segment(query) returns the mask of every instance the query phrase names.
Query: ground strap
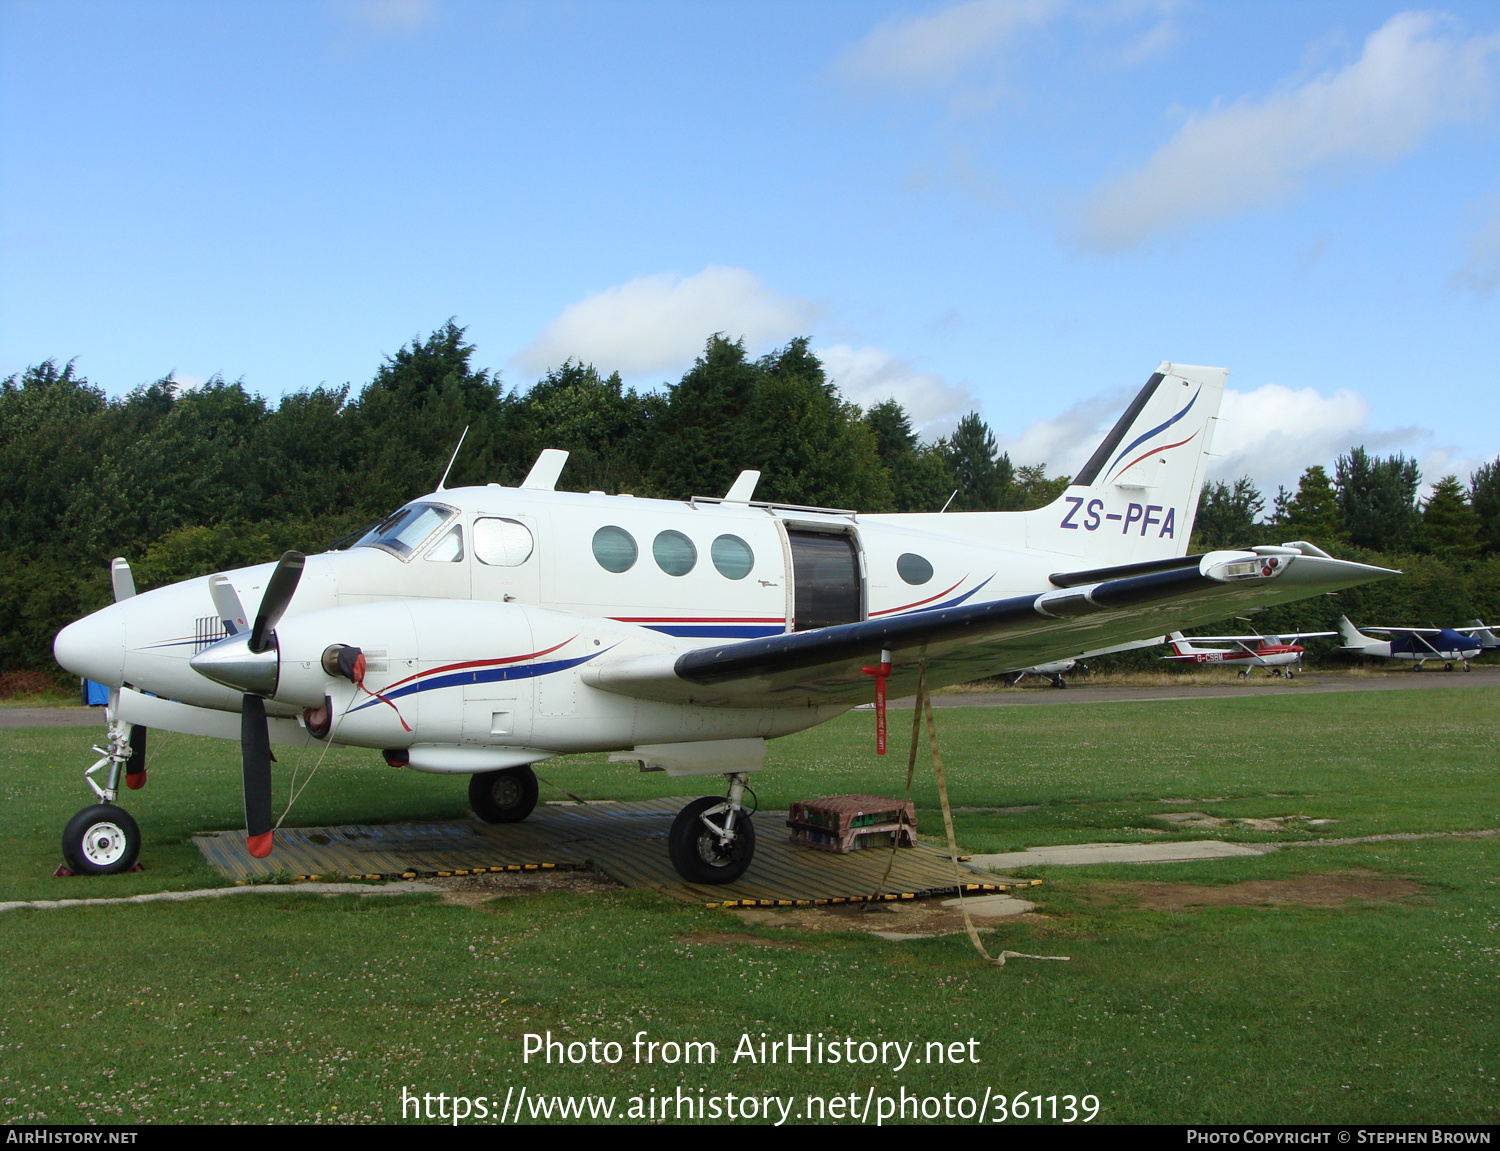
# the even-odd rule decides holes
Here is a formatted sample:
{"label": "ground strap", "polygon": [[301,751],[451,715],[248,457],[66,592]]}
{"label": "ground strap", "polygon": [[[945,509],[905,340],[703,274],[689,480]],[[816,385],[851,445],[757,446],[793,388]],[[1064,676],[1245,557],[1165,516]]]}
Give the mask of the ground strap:
{"label": "ground strap", "polygon": [[992,957],[985,948],[964,903],[963,891],[966,881],[959,864],[959,856],[936,728],[929,694],[926,687],[924,659],[919,667],[918,688],[916,707],[918,718],[914,722],[913,749],[912,760],[915,760],[916,726],[925,715],[931,754],[945,826],[950,857],[952,861],[960,906],[967,933],[976,950],[988,962],[1003,967],[1009,958],[1022,958],[1040,960],[1069,961],[1071,957],[1034,955],[1005,950]]}

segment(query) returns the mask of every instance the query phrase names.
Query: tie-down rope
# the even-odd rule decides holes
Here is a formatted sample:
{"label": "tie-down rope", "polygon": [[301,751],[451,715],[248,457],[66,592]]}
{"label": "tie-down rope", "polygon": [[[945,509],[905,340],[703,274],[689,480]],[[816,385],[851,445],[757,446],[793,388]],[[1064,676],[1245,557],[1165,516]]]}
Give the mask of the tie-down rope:
{"label": "tie-down rope", "polygon": [[[1070,961],[1070,957],[1036,955],[1004,950],[994,957],[986,950],[964,902],[965,877],[960,867],[950,803],[947,791],[935,721],[926,682],[924,657],[919,663],[917,692],[915,704],[903,809],[910,796],[921,728],[925,717],[931,755],[944,821],[950,859],[952,863],[959,903],[966,931],[976,951],[988,962],[1003,967],[1009,958],[1019,958],[1052,961]],[[891,855],[876,894],[883,892],[891,871],[899,845],[900,835],[896,834],[893,838]]]}

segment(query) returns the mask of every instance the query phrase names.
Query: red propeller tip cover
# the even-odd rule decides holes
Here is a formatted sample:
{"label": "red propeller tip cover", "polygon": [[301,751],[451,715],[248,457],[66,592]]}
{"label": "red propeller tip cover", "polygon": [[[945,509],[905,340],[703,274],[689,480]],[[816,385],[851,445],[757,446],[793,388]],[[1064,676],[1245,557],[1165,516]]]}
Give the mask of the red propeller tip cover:
{"label": "red propeller tip cover", "polygon": [[143,771],[135,774],[127,773],[125,778],[127,787],[132,790],[137,790],[145,785],[147,778],[147,773]]}
{"label": "red propeller tip cover", "polygon": [[268,831],[259,835],[253,836],[247,836],[247,847],[252,857],[260,859],[265,858],[270,855],[273,847],[273,838],[274,832]]}

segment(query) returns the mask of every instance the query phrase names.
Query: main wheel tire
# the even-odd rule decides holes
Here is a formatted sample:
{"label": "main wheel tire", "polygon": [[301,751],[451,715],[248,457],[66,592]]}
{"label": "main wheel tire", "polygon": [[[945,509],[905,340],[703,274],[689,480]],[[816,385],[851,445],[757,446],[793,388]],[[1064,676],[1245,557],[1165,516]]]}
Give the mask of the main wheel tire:
{"label": "main wheel tire", "polygon": [[[681,810],[672,825],[668,838],[669,855],[676,870],[690,883],[721,884],[732,882],[742,876],[754,858],[755,835],[750,813],[744,809],[737,813],[734,824],[735,836],[727,851],[722,850],[717,836],[703,824],[703,813],[726,802],[723,798],[711,796],[694,800]],[[708,816],[709,821],[722,828],[727,811]]]}
{"label": "main wheel tire", "polygon": [[141,845],[141,836],[137,823],[125,810],[113,804],[97,804],[79,811],[66,825],[62,838],[62,850],[67,865],[75,874],[94,875],[116,874],[127,871],[136,863]]}
{"label": "main wheel tire", "polygon": [[472,809],[482,821],[492,824],[520,822],[529,816],[538,802],[539,788],[535,774],[528,765],[472,775],[469,788],[469,797]]}

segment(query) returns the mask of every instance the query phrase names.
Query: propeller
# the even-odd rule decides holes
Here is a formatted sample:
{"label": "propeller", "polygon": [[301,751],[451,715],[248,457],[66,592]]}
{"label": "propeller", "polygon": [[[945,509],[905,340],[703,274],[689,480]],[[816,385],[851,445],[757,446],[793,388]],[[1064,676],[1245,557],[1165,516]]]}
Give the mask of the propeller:
{"label": "propeller", "polygon": [[192,666],[207,677],[242,691],[241,749],[248,850],[254,858],[264,858],[272,852],[271,755],[265,699],[275,693],[280,668],[274,630],[294,595],[306,563],[304,554],[290,550],[282,556],[267,583],[254,623],[247,631],[245,613],[233,586],[222,574],[210,578],[209,585],[215,608],[230,636],[192,657]]}

